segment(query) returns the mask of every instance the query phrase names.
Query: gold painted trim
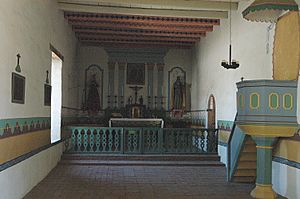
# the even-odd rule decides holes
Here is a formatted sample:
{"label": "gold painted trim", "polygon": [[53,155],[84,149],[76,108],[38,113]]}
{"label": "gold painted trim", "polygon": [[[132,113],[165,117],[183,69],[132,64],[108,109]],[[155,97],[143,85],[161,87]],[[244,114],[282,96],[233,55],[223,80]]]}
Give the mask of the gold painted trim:
{"label": "gold painted trim", "polygon": [[[260,94],[256,92],[252,93],[250,95],[250,105],[249,103],[250,109],[259,109],[260,107]],[[252,97],[253,95],[257,95],[258,98],[257,107],[252,106]]]}
{"label": "gold painted trim", "polygon": [[[294,105],[293,100],[293,95],[290,93],[285,93],[283,96],[283,108],[286,110],[293,110],[293,105],[294,107],[293,103]],[[288,109],[285,105],[285,96],[290,96],[291,98],[291,107],[289,108]]]}
{"label": "gold painted trim", "polygon": [[[271,93],[270,93],[268,97],[269,99],[269,108],[272,110],[278,109],[280,106],[280,99],[278,93],[273,92]],[[271,97],[272,95],[276,95],[277,99],[277,103],[276,107],[272,107],[271,104]]]}
{"label": "gold painted trim", "polygon": [[247,134],[253,136],[275,137],[290,137],[294,136],[294,135],[297,130],[297,126],[266,126],[262,124],[263,125],[243,125],[237,124],[238,127]]}
{"label": "gold painted trim", "polygon": [[266,187],[272,187],[272,184],[264,184],[256,183],[257,186]]}
{"label": "gold painted trim", "polygon": [[273,149],[273,147],[271,146],[258,146],[257,144],[256,148],[269,149]]}
{"label": "gold painted trim", "polygon": [[300,141],[298,140],[286,139],[280,138],[277,145],[275,146],[277,146],[274,151],[274,156],[276,157],[280,157],[286,159],[290,161],[294,161],[295,162],[300,163],[300,157],[299,153],[300,149]]}
{"label": "gold painted trim", "polygon": [[265,116],[270,117],[270,116],[273,117],[278,117],[289,118],[293,118],[297,116],[289,116],[279,115],[267,114],[255,115],[257,114],[249,115],[251,114],[247,115],[240,115],[238,116],[249,117],[267,117]]}
{"label": "gold painted trim", "polygon": [[256,187],[251,191],[250,195],[254,198],[258,198],[263,199],[261,198],[276,199],[277,197],[276,191],[275,193],[272,187],[272,184],[262,184],[256,183]]}
{"label": "gold painted trim", "polygon": [[[239,94],[238,97],[238,104],[239,108],[243,110],[245,107],[245,99],[244,94]],[[242,103],[240,103],[241,100]]]}

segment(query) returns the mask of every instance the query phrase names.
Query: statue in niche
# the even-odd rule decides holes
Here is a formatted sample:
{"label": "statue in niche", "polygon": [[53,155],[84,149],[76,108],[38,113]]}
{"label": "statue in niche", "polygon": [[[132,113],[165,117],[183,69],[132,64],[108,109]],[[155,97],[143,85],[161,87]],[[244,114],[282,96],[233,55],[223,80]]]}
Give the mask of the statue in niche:
{"label": "statue in niche", "polygon": [[100,99],[98,91],[98,88],[99,86],[96,80],[96,74],[93,74],[91,79],[88,92],[87,103],[87,108],[89,113],[92,114],[97,114],[99,112],[100,108]]}
{"label": "statue in niche", "polygon": [[174,104],[173,109],[178,110],[182,110],[184,106],[184,86],[180,79],[180,76],[177,76],[177,78],[173,85],[173,102]]}

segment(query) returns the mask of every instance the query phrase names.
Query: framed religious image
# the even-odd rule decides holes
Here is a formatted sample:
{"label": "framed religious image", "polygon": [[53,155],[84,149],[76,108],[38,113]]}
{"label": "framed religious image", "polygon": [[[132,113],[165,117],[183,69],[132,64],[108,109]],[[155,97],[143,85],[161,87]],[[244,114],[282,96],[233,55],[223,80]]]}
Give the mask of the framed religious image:
{"label": "framed religious image", "polygon": [[145,64],[143,63],[128,63],[127,66],[127,74],[126,83],[132,85],[144,85],[145,83]]}
{"label": "framed religious image", "polygon": [[44,84],[44,105],[47,106],[51,106],[51,86],[47,84]]}
{"label": "framed religious image", "polygon": [[12,92],[11,90],[12,96],[12,103],[16,103],[23,104],[25,103],[25,77],[20,75],[16,73],[12,73]]}

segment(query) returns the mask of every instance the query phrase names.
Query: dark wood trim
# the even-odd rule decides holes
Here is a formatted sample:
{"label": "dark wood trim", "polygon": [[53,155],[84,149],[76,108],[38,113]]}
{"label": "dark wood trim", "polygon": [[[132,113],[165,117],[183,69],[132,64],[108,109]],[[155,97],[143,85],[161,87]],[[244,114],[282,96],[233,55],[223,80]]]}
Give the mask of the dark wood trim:
{"label": "dark wood trim", "polygon": [[77,27],[73,27],[73,31],[76,33],[84,33],[94,35],[119,35],[146,36],[156,36],[167,37],[171,37],[182,38],[180,37],[195,38],[204,37],[206,36],[206,32],[197,33],[185,32],[164,31],[158,30],[134,30],[128,29],[108,28],[89,28]]}
{"label": "dark wood trim", "polygon": [[119,23],[99,23],[85,22],[69,21],[69,25],[70,23],[73,27],[74,28],[78,27],[93,28],[117,28],[115,27],[122,28],[131,29],[150,30],[160,30],[167,31],[186,32],[198,33],[205,32],[212,32],[213,30],[213,26],[207,25],[195,28],[193,27],[181,27],[175,26],[169,27],[160,25],[158,26],[150,26],[137,24],[133,23],[129,24]]}
{"label": "dark wood trim", "polygon": [[78,33],[76,34],[79,40],[90,39],[102,39],[109,40],[113,39],[122,40],[128,40],[145,41],[149,40],[152,41],[160,41],[164,42],[165,41],[184,42],[195,42],[200,41],[200,38],[188,38],[182,37],[178,38],[170,37],[150,36],[141,36],[123,35],[103,35],[95,34],[97,35],[92,34],[88,34],[82,33],[78,34]]}
{"label": "dark wood trim", "polygon": [[63,61],[64,61],[64,57],[50,42],[50,50],[54,53]]}
{"label": "dark wood trim", "polygon": [[180,25],[188,26],[211,25],[220,25],[220,19],[199,18],[165,17],[153,16],[131,15],[117,14],[91,13],[69,12],[65,12],[65,18],[69,20],[87,21],[112,22],[137,23],[141,23],[151,25],[155,24],[156,25],[160,24],[163,25]]}

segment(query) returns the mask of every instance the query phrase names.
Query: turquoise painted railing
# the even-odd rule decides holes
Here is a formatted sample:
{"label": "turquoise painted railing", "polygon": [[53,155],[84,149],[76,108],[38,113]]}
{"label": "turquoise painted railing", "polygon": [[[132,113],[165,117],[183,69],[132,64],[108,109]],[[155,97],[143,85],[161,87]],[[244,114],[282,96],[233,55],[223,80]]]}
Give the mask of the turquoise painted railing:
{"label": "turquoise painted railing", "polygon": [[75,126],[68,127],[70,128],[72,135],[72,152],[95,153],[124,153],[128,154],[133,153],[137,154],[174,153],[178,154],[179,153],[185,154],[194,153],[217,153],[218,133],[218,129],[186,128],[179,129],[177,128],[110,128],[97,127]]}
{"label": "turquoise painted railing", "polygon": [[244,144],[246,136],[246,134],[242,132],[240,128],[236,126],[236,120],[237,116],[236,115],[234,122],[230,136],[228,141],[227,152],[227,180],[231,182],[232,178],[237,166],[239,157],[241,152],[241,150]]}

